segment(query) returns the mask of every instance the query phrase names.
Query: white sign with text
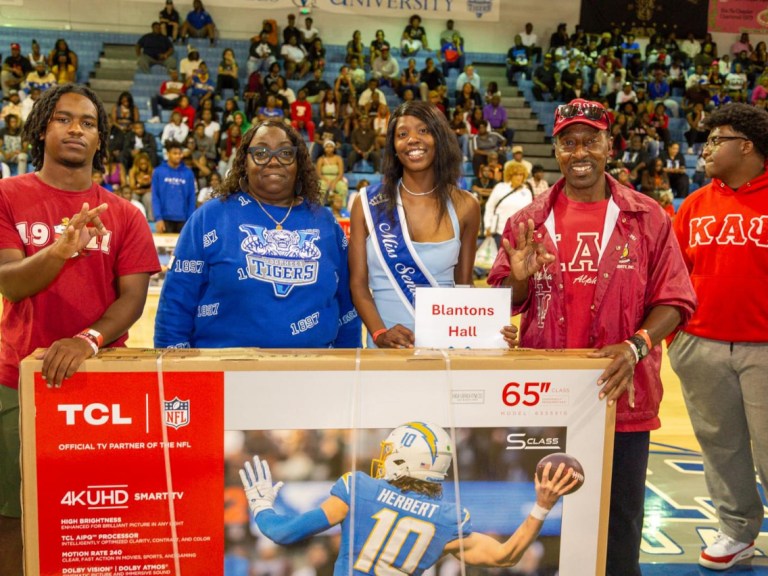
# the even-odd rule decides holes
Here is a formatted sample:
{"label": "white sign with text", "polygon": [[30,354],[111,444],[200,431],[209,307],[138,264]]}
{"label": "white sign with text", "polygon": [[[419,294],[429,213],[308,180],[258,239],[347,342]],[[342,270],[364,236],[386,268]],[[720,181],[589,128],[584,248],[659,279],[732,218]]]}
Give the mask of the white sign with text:
{"label": "white sign with text", "polygon": [[511,288],[444,288],[418,287],[415,293],[415,346],[420,347],[443,348],[506,348],[507,346],[500,332],[504,325],[510,325],[511,305]]}

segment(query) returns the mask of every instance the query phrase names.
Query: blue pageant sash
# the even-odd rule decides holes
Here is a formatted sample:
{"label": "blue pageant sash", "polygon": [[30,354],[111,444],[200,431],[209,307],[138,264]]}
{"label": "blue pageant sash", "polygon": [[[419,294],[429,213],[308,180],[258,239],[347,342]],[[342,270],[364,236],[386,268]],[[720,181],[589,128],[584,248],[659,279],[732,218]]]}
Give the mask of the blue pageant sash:
{"label": "blue pageant sash", "polygon": [[375,251],[381,265],[400,299],[408,311],[413,315],[416,286],[428,286],[437,287],[438,283],[429,272],[417,254],[406,229],[401,223],[406,221],[398,190],[396,209],[392,219],[387,209],[387,200],[381,193],[381,184],[377,183],[361,190],[362,204],[367,226],[372,239]]}

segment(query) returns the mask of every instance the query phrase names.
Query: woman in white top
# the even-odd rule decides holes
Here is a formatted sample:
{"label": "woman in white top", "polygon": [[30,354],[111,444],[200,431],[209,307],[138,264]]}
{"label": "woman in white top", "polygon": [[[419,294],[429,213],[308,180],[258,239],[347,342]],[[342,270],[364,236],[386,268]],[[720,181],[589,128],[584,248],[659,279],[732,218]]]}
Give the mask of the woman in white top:
{"label": "woman in white top", "polygon": [[504,167],[504,181],[494,187],[485,205],[484,220],[484,228],[486,236],[493,235],[497,245],[500,246],[503,231],[507,220],[520,210],[532,202],[533,198],[532,193],[526,182],[528,171],[522,163],[510,162]]}

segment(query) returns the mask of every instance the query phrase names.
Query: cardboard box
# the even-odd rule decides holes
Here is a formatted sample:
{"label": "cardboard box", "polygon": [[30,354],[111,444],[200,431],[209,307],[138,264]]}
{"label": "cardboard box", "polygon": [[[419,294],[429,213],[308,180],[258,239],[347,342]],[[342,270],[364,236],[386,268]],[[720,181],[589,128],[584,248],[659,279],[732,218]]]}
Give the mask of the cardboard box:
{"label": "cardboard box", "polygon": [[[286,548],[271,546],[251,522],[237,470],[257,452],[271,463],[274,479],[287,482],[276,505],[278,512],[301,513],[321,503],[340,474],[354,469],[368,473],[368,462],[379,455],[378,445],[391,429],[410,421],[428,421],[443,427],[454,437],[455,457],[444,492],[471,511],[474,530],[506,539],[526,517],[534,502],[533,474],[538,459],[553,452],[567,452],[583,464],[586,480],[580,491],[562,498],[543,526],[538,561],[566,576],[604,573],[614,412],[598,399],[596,381],[608,360],[587,358],[585,351],[293,350],[121,350],[105,350],[59,389],[48,389],[40,374],[41,362],[30,358],[22,363],[23,499],[27,573],[46,576],[68,574],[232,576],[266,561],[291,563],[293,567],[308,563],[307,546]],[[334,561],[338,529],[314,537]],[[451,568],[449,560],[440,562],[437,573]]]}

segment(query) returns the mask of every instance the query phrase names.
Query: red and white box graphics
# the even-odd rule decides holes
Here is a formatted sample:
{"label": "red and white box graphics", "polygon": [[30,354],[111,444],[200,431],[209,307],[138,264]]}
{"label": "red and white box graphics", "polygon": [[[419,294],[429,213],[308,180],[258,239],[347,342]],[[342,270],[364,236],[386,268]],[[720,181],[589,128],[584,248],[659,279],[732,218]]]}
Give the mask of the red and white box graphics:
{"label": "red and white box graphics", "polygon": [[[242,350],[122,350],[105,350],[59,389],[49,389],[40,376],[41,361],[26,359],[22,365],[22,417],[25,556],[27,573],[49,576],[69,574],[105,574],[113,576],[239,576],[273,563],[285,569],[310,565],[318,555],[311,542],[321,543],[332,565],[338,545],[338,527],[288,549],[269,543],[252,522],[237,472],[255,453],[269,460],[275,481],[286,481],[275,506],[279,513],[301,513],[320,504],[341,473],[358,470],[368,474],[370,459],[378,457],[378,445],[392,428],[411,421],[432,422],[444,428],[454,438],[455,454],[445,492],[472,512],[473,529],[503,540],[526,518],[536,498],[532,479],[539,459],[554,452],[566,452],[581,462],[586,479],[581,489],[561,499],[544,524],[538,545],[541,568],[558,570],[561,576],[604,574],[614,412],[598,399],[596,381],[608,361],[586,358],[586,351],[545,352],[520,351]],[[438,576],[457,568],[442,560],[437,567]]]}

